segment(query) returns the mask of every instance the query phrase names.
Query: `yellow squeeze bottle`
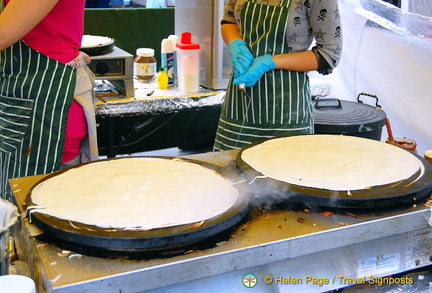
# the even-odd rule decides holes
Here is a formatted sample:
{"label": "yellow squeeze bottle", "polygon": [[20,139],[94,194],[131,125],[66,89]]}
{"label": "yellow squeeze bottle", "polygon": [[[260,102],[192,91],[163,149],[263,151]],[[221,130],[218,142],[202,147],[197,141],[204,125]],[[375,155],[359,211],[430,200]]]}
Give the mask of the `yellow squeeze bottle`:
{"label": "yellow squeeze bottle", "polygon": [[167,73],[165,72],[163,67],[160,67],[158,74],[157,72],[156,80],[158,84],[159,89],[167,89],[168,87],[168,78],[169,80]]}

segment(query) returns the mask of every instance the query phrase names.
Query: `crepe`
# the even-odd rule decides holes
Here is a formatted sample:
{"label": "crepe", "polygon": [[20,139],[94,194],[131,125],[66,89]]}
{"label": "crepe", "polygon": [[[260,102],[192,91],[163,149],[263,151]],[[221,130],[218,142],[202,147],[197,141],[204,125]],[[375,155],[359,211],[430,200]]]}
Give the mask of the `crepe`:
{"label": "crepe", "polygon": [[261,173],[266,177],[272,178],[283,182],[308,187],[339,191],[346,190],[359,190],[381,185],[391,184],[409,178],[419,171],[424,172],[424,167],[421,161],[411,153],[395,146],[374,140],[342,135],[301,135],[271,139],[244,150],[241,155],[241,159],[255,170]]}
{"label": "crepe", "polygon": [[72,169],[48,179],[37,185],[31,192],[31,200],[36,206],[35,212],[47,214],[60,219],[102,227],[146,230],[194,223],[209,219],[225,212],[236,203],[239,195],[238,190],[232,186],[231,182],[214,171],[194,163],[176,160],[152,158],[123,158],[119,159],[95,162]]}
{"label": "crepe", "polygon": [[81,43],[81,48],[90,48],[103,45],[107,45],[113,42],[113,39],[108,37],[101,36],[87,35],[83,35]]}

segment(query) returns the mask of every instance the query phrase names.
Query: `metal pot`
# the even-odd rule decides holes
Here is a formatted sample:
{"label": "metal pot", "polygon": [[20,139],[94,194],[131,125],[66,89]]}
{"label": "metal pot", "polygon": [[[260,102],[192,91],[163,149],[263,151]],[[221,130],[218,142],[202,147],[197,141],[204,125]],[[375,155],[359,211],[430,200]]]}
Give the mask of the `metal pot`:
{"label": "metal pot", "polygon": [[[372,139],[381,141],[382,129],[385,124],[386,113],[382,110],[377,97],[362,93],[358,95],[357,102],[344,101],[337,99],[333,99],[329,98],[325,99],[316,99],[314,107],[315,131],[316,134],[340,134]],[[376,99],[376,107],[364,104],[360,99],[360,95],[366,95]]]}

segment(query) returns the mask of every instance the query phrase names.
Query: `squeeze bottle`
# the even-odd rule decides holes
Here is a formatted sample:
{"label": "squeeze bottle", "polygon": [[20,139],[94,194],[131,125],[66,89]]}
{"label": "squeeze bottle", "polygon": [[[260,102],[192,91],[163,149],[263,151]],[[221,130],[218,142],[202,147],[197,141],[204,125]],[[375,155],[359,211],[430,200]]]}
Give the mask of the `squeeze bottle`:
{"label": "squeeze bottle", "polygon": [[167,39],[163,39],[161,45],[161,67],[163,67],[165,71],[168,76],[168,85],[174,85],[175,71],[174,73],[175,66],[174,68],[175,57],[174,53],[175,49],[175,46],[173,40]]}
{"label": "squeeze bottle", "polygon": [[164,70],[164,67],[160,67],[159,71],[156,76],[156,80],[158,84],[159,89],[166,89],[168,88],[168,84],[169,78],[167,74]]}
{"label": "squeeze bottle", "polygon": [[170,35],[169,34],[168,39],[172,41],[174,48],[174,84],[177,84],[178,80],[177,79],[178,74],[177,63],[177,54],[176,45],[179,41],[180,43],[180,38],[176,35]]}
{"label": "squeeze bottle", "polygon": [[181,37],[181,41],[176,44],[177,52],[178,78],[178,85],[179,89],[186,93],[195,92],[199,92],[199,62],[200,44],[192,42],[192,34],[189,32],[183,32]]}

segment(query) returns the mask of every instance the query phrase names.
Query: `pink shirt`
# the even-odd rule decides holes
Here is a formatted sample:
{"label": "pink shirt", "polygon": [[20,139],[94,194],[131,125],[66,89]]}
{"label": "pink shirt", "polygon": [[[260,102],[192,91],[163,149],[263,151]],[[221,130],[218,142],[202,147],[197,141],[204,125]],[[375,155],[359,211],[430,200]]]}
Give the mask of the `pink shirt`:
{"label": "pink shirt", "polygon": [[[63,63],[67,63],[75,58],[79,54],[78,50],[81,46],[81,42],[84,29],[84,14],[85,0],[59,0],[53,9],[36,27],[22,38],[30,47],[51,58]],[[6,5],[10,0],[6,0]]]}

